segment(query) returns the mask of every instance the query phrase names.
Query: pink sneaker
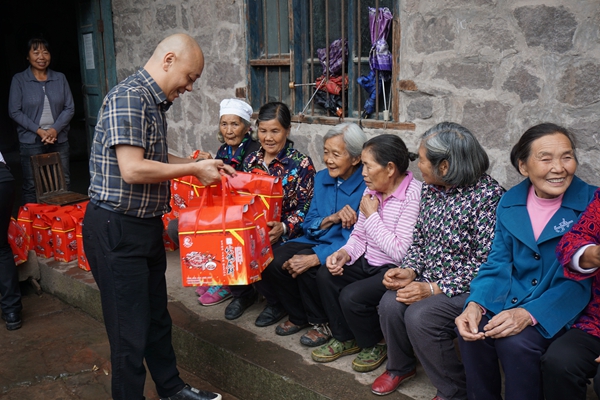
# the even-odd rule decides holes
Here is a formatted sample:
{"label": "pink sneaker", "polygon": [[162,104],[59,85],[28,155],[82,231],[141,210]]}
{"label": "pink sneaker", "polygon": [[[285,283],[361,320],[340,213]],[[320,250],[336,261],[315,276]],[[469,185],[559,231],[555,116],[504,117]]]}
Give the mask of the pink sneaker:
{"label": "pink sneaker", "polygon": [[210,306],[218,304],[228,299],[232,296],[231,292],[228,286],[211,286],[199,299],[200,304],[206,306]]}
{"label": "pink sneaker", "polygon": [[195,291],[196,293],[199,297],[201,296],[208,291],[209,287],[210,286],[198,286]]}

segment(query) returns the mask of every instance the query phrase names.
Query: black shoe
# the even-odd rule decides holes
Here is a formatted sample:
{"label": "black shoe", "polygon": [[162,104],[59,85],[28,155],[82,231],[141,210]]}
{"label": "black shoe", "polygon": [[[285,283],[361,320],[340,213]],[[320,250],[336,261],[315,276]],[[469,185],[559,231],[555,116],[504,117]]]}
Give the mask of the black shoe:
{"label": "black shoe", "polygon": [[258,295],[256,292],[249,296],[234,298],[229,305],[225,308],[225,318],[228,320],[233,320],[239,318],[244,312],[249,307],[256,302]]}
{"label": "black shoe", "polygon": [[268,303],[264,310],[260,313],[255,322],[255,325],[259,327],[265,327],[274,324],[283,318],[287,314],[284,308],[280,305],[270,305]]}
{"label": "black shoe", "polygon": [[6,326],[7,330],[16,330],[22,327],[21,313],[20,312],[16,312],[14,313],[10,313],[6,314],[2,313],[1,318],[6,322]]}
{"label": "black shoe", "polygon": [[176,394],[170,397],[166,398],[161,398],[161,400],[221,400],[222,396],[216,393],[205,391],[194,388],[186,384],[183,389]]}

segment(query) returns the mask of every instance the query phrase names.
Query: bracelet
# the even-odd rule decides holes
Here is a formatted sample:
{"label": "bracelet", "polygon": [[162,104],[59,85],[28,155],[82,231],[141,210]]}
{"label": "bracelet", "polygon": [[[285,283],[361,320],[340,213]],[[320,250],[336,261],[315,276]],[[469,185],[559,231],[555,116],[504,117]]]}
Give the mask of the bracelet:
{"label": "bracelet", "polygon": [[435,295],[434,294],[434,290],[431,282],[428,282],[431,292],[431,296]]}

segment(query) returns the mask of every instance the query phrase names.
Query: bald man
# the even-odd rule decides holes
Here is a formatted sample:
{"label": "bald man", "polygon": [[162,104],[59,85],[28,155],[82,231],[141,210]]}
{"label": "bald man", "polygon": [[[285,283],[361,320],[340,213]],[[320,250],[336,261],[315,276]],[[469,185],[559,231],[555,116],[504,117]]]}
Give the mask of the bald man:
{"label": "bald man", "polygon": [[146,374],[144,360],[152,376],[161,399],[184,400],[221,400],[220,395],[195,389],[185,384],[179,376],[171,340],[172,322],[167,308],[166,269],[166,257],[162,239],[163,227],[161,216],[169,210],[169,179],[186,175],[194,175],[205,185],[220,179],[221,174],[235,174],[234,170],[219,160],[208,160],[197,162],[168,154],[166,112],[175,99],[192,90],[194,82],[201,76],[204,64],[202,51],[194,39],[187,35],[177,34],[166,38],[158,46],[144,67],[113,88],[106,96],[99,112],[90,158],[90,203],[87,208],[83,228],[84,246],[92,272],[100,290],[104,319],[111,349],[113,399],[124,400],[144,399],[143,391]]}

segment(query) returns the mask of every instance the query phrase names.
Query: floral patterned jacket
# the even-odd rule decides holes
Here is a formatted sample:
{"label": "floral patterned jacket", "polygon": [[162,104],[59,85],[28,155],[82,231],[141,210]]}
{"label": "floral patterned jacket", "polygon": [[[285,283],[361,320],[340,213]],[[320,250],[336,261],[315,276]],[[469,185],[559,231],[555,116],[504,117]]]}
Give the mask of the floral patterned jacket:
{"label": "floral patterned jacket", "polygon": [[272,176],[280,176],[282,180],[284,194],[282,204],[281,222],[285,223],[287,227],[287,233],[280,238],[284,241],[303,235],[302,224],[308,212],[313,195],[314,187],[314,179],[316,172],[311,158],[292,148],[292,142],[288,141],[285,146],[273,161],[267,167],[264,161],[264,152],[262,148],[248,155],[243,163],[243,172],[249,172],[258,169],[268,172]]}

